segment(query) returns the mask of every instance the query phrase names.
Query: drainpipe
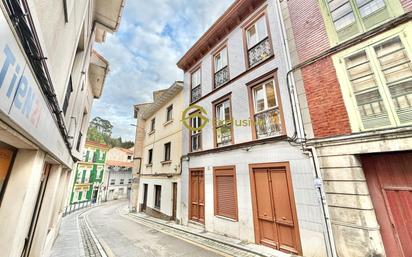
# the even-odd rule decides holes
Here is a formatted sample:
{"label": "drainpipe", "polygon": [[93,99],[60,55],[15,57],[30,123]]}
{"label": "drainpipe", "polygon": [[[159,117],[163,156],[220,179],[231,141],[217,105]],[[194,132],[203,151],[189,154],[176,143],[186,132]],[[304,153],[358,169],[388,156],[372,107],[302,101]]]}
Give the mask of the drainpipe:
{"label": "drainpipe", "polygon": [[316,187],[318,189],[321,200],[322,209],[326,227],[329,245],[330,245],[331,256],[333,257],[337,257],[337,254],[336,247],[332,230],[330,215],[328,207],[326,200],[326,196],[322,181],[324,181],[323,180],[320,169],[320,165],[319,165],[317,153],[315,147],[311,146],[305,146],[305,150],[309,151],[311,153],[311,157],[314,165],[314,173],[317,183]]}
{"label": "drainpipe", "polygon": [[285,25],[281,14],[282,12],[279,1],[272,1],[274,2],[280,26],[281,34],[282,34],[283,48],[286,58],[288,70],[286,77],[288,91],[292,109],[293,119],[295,131],[292,139],[293,141],[301,139],[300,142],[303,150],[311,151],[311,157],[314,164],[314,171],[320,198],[322,210],[325,222],[327,241],[327,255],[333,257],[337,257],[335,243],[333,238],[332,229],[328,207],[326,202],[326,198],[323,186],[321,182],[323,181],[319,167],[318,160],[315,148],[306,146],[306,137],[298,98],[295,86],[295,83],[293,75],[294,70],[290,56],[290,50],[285,29]]}

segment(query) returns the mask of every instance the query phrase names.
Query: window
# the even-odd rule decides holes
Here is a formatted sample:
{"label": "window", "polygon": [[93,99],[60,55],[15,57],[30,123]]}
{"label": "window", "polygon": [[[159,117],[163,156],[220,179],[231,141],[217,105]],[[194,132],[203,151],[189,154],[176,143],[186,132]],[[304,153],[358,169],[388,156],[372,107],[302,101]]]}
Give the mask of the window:
{"label": "window", "polygon": [[360,118],[363,129],[373,129],[391,126],[397,126],[412,123],[412,67],[409,50],[405,46],[401,38],[398,36],[364,49],[345,58],[344,61],[350,86],[351,94]]}
{"label": "window", "polygon": [[339,40],[344,40],[349,38],[376,25],[390,17],[389,9],[386,6],[386,0],[325,0],[327,3],[328,9]]}
{"label": "window", "polygon": [[271,43],[269,39],[268,29],[267,27],[266,18],[265,14],[256,21],[251,25],[247,27],[245,32],[246,34],[246,39],[249,67],[255,66],[257,64],[265,60],[273,55]]}
{"label": "window", "polygon": [[[201,129],[197,130],[194,129],[199,128],[200,128],[202,124],[202,119],[199,117],[201,116],[196,116],[191,118],[191,128],[194,128],[190,131],[191,137],[191,151],[197,151],[201,149],[202,142],[201,139],[202,131]],[[201,114],[200,111],[197,113]]]}
{"label": "window", "polygon": [[111,179],[110,181],[110,185],[115,185],[115,179]]}
{"label": "window", "polygon": [[120,185],[124,185],[124,179],[120,179]]}
{"label": "window", "polygon": [[227,47],[222,48],[217,54],[214,55],[214,84],[215,88],[220,86],[226,83],[229,79],[228,58]]}
{"label": "window", "polygon": [[127,160],[132,160],[132,156],[128,155],[127,158]]}
{"label": "window", "polygon": [[12,162],[15,150],[15,149],[8,146],[0,142],[0,204],[1,202],[2,196],[5,190],[6,185],[10,171],[12,166]]}
{"label": "window", "polygon": [[66,114],[70,100],[71,95],[73,91],[72,81],[72,77],[70,75],[69,82],[69,83],[67,87],[65,96],[62,109],[64,114]]}
{"label": "window", "polygon": [[215,118],[216,116],[215,124],[215,128],[216,146],[218,147],[226,145],[232,143],[232,123],[231,110],[230,97],[215,105]]}
{"label": "window", "polygon": [[171,106],[167,107],[166,120],[167,121],[171,121],[172,119],[173,109],[173,105],[169,105]]}
{"label": "window", "polygon": [[128,179],[128,184],[131,184],[132,183],[132,179]]}
{"label": "window", "polygon": [[236,184],[236,176],[235,167],[220,167],[214,169],[214,195],[215,201],[214,211],[216,216],[220,216],[230,218],[236,220],[238,219],[237,193]]}
{"label": "window", "polygon": [[152,164],[153,158],[153,149],[149,149],[148,152],[148,164]]}
{"label": "window", "polygon": [[150,132],[154,132],[155,130],[155,119],[154,117],[151,121],[150,128]]}
{"label": "window", "polygon": [[282,133],[281,116],[280,110],[276,94],[275,80],[271,79],[262,83],[252,87],[251,91],[253,100],[253,113],[255,134],[257,139],[273,136],[279,135]]}
{"label": "window", "polygon": [[164,145],[164,161],[170,161],[171,153],[171,144],[170,142],[165,144]]}
{"label": "window", "polygon": [[201,85],[201,72],[200,68],[199,68],[191,74],[191,102],[197,101],[202,96]]}
{"label": "window", "polygon": [[161,205],[161,186],[159,185],[155,185],[155,201],[154,206],[155,208],[160,209]]}

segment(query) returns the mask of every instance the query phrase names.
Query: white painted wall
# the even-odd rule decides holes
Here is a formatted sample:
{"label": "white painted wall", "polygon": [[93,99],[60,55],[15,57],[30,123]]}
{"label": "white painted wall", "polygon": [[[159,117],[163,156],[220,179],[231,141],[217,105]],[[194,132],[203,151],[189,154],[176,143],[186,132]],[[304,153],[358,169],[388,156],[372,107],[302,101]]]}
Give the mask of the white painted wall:
{"label": "white painted wall", "polygon": [[143,204],[143,194],[144,184],[148,184],[147,206],[153,209],[157,209],[154,207],[155,201],[155,185],[159,185],[162,187],[161,192],[161,201],[160,212],[169,216],[172,216],[173,208],[173,190],[172,183],[177,181],[177,211],[176,216],[179,220],[182,214],[179,207],[181,200],[182,195],[180,179],[179,177],[168,178],[162,177],[157,178],[149,177],[142,177],[140,181],[140,185],[139,186],[140,190],[139,197],[139,204]]}
{"label": "white painted wall", "polygon": [[[314,169],[310,158],[302,153],[299,146],[291,146],[287,141],[280,141],[253,146],[249,151],[242,149],[205,154],[197,156],[190,156],[190,161],[183,161],[182,186],[182,201],[181,206],[183,223],[188,224],[189,168],[205,167],[205,229],[251,242],[255,242],[250,180],[248,164],[256,163],[279,162],[289,162],[291,171],[293,188],[296,206],[303,253],[306,256],[326,256],[326,251],[324,235],[324,225],[319,198],[314,183]],[[212,102],[224,95],[231,93],[231,107],[234,120],[246,120],[250,118],[248,89],[246,84],[271,71],[277,70],[278,84],[285,122],[287,135],[291,137],[294,133],[293,119],[286,81],[287,68],[279,21],[274,4],[274,0],[268,0],[266,8],[275,58],[266,63],[220,89],[197,103],[207,111],[209,119],[213,118]],[[238,222],[214,216],[213,167],[223,166],[236,165],[238,204],[238,212],[239,218]],[[227,40],[230,76],[233,78],[246,71],[243,42],[243,29],[242,24],[221,41]],[[211,66],[213,49],[201,60],[202,78],[202,95],[204,96],[212,90],[212,82]],[[233,131],[234,143],[237,144],[252,141],[252,128],[248,126],[234,126]],[[202,150],[214,149],[213,124],[208,123],[202,131]],[[190,93],[190,73],[186,72],[184,76],[184,99],[187,107],[189,105]],[[183,134],[183,154],[187,154],[189,150],[189,131],[184,127]]]}

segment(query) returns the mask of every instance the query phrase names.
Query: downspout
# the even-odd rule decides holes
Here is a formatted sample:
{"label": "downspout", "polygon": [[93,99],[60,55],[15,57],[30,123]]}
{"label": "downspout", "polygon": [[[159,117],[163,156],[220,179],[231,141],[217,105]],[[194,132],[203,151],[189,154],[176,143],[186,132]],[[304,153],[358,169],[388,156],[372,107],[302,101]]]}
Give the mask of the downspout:
{"label": "downspout", "polygon": [[328,207],[326,200],[326,194],[322,183],[323,179],[321,174],[320,167],[318,160],[319,160],[316,151],[315,147],[311,146],[305,146],[305,150],[310,151],[312,160],[313,160],[315,176],[317,181],[318,181],[317,189],[318,189],[321,200],[322,209],[324,217],[326,224],[327,233],[332,257],[337,257],[337,252],[334,237],[333,235],[331,222],[330,215]]}
{"label": "downspout", "polygon": [[[296,89],[294,86],[295,82],[293,75],[293,71],[295,70],[292,66],[292,62],[290,56],[290,50],[285,31],[285,25],[281,14],[282,12],[280,4],[278,1],[274,1],[277,9],[277,15],[279,20],[282,37],[284,48],[286,58],[287,66],[289,70],[286,75],[287,87],[291,103],[296,138],[293,138],[293,140],[297,140],[302,139],[301,144],[303,151],[305,148],[311,152],[311,157],[314,164],[314,168],[315,178],[319,181],[323,181],[321,175],[318,163],[318,161],[315,147],[306,147],[306,137],[304,129],[303,121]],[[327,204],[324,190],[323,186],[321,184],[317,187],[321,201],[321,205],[325,223],[326,230],[327,242],[328,246],[326,248],[328,256],[337,257],[336,248],[333,236],[331,223],[330,220],[330,216]],[[292,80],[292,86],[290,83],[289,78]]]}

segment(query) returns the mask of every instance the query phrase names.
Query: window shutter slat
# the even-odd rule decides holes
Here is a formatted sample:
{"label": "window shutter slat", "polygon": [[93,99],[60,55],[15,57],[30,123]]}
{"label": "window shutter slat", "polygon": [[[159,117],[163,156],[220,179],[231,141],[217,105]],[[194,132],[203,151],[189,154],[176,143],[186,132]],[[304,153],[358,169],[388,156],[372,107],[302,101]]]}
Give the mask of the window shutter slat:
{"label": "window shutter slat", "polygon": [[232,170],[217,170],[215,174],[215,187],[216,215],[222,216],[234,219],[237,219],[237,205],[236,188],[235,173],[234,169]]}

